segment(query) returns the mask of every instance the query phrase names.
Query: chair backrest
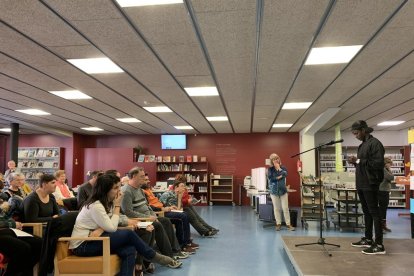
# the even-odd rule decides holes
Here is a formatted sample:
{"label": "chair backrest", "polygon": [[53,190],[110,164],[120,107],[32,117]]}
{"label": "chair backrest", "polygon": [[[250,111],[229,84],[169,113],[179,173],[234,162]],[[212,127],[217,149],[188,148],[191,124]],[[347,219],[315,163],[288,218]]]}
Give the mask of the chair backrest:
{"label": "chair backrest", "polygon": [[63,241],[58,241],[57,243],[55,257],[56,255],[57,260],[59,261],[63,259],[68,257],[68,256],[72,255],[71,249],[70,251],[69,248],[69,242]]}

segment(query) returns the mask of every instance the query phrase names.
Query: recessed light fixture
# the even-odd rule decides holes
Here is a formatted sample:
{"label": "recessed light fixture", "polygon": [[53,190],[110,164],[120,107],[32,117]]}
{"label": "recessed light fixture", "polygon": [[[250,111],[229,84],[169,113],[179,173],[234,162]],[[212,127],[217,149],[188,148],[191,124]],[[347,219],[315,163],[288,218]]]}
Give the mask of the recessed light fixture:
{"label": "recessed light fixture", "polygon": [[177,129],[182,130],[190,130],[194,128],[191,126],[173,126]]}
{"label": "recessed light fixture", "polygon": [[146,110],[152,113],[160,113],[171,112],[173,111],[169,108],[165,106],[155,106],[153,107],[142,107]]}
{"label": "recessed light fixture", "polygon": [[276,128],[288,128],[292,126],[294,124],[273,124],[273,126],[271,127]]}
{"label": "recessed light fixture", "polygon": [[284,103],[282,109],[306,109],[313,103],[311,102],[298,102],[294,103]]}
{"label": "recessed light fixture", "polygon": [[406,122],[404,121],[386,121],[379,123],[378,126],[393,126],[398,125]]}
{"label": "recessed light fixture", "polygon": [[117,118],[116,120],[126,123],[137,123],[141,122],[141,121],[135,118]]}
{"label": "recessed light fixture", "polygon": [[111,73],[119,73],[124,71],[114,63],[108,58],[88,58],[86,59],[68,59],[67,61],[83,71],[89,74]]}
{"label": "recessed light fixture", "polygon": [[30,115],[51,115],[50,113],[37,109],[26,109],[22,110],[15,110],[15,111],[24,113]]}
{"label": "recessed light fixture", "polygon": [[347,63],[356,55],[363,45],[354,45],[350,46],[326,47],[312,48],[310,53],[304,65],[334,64]]}
{"label": "recessed light fixture", "polygon": [[11,132],[11,128],[0,128],[0,131],[3,132]]}
{"label": "recessed light fixture", "polygon": [[183,3],[183,0],[117,0],[118,4],[122,7],[126,7],[145,6],[159,5],[176,4]]}
{"label": "recessed light fixture", "polygon": [[85,128],[80,128],[87,131],[103,131],[103,129],[96,127],[83,127]]}
{"label": "recessed light fixture", "polygon": [[213,116],[211,117],[207,117],[205,118],[209,121],[228,121],[228,117],[226,116]]}
{"label": "recessed light fixture", "polygon": [[48,91],[51,93],[57,96],[61,97],[65,99],[91,99],[93,98],[89,96],[78,90],[68,90],[64,91]]}
{"label": "recessed light fixture", "polygon": [[218,96],[219,94],[217,88],[213,86],[214,87],[190,87],[184,88],[188,95],[193,97],[198,96]]}

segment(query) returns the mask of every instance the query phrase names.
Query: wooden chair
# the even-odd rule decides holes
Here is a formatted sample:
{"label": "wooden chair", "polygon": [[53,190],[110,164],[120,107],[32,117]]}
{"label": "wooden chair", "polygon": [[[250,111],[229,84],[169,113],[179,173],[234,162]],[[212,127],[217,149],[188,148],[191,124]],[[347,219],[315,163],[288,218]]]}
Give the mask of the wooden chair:
{"label": "wooden chair", "polygon": [[[98,276],[110,276],[115,275],[120,271],[121,259],[115,254],[110,255],[110,242],[109,237],[63,237],[58,239],[54,261],[54,276],[73,276],[77,275]],[[71,250],[69,250],[69,242],[74,240],[93,241],[102,241],[103,245],[103,252],[102,256],[88,257],[79,257],[72,254]]]}

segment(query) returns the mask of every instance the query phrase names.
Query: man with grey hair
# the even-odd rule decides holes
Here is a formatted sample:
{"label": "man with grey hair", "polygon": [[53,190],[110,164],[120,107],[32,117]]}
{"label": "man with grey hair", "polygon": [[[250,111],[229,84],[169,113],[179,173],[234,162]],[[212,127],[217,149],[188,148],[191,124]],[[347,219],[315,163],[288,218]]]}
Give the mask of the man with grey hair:
{"label": "man with grey hair", "polygon": [[5,171],[4,177],[5,185],[5,189],[9,187],[10,183],[10,181],[9,179],[11,174],[14,173],[20,173],[20,169],[16,167],[16,164],[14,160],[11,160],[7,162],[8,170]]}

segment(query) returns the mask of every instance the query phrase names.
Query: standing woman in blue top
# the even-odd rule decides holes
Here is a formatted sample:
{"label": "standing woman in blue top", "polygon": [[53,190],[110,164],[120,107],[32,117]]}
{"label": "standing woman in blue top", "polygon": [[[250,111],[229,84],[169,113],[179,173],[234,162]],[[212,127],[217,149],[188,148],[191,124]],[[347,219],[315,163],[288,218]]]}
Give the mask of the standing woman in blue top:
{"label": "standing woman in blue top", "polygon": [[288,230],[294,231],[295,229],[290,222],[290,216],[288,204],[288,193],[286,185],[287,169],[282,165],[280,157],[276,154],[272,153],[269,158],[272,163],[268,169],[268,179],[270,195],[272,200],[274,211],[276,223],[276,231],[281,231],[281,224],[282,220],[281,215],[281,208],[283,211],[284,217]]}

